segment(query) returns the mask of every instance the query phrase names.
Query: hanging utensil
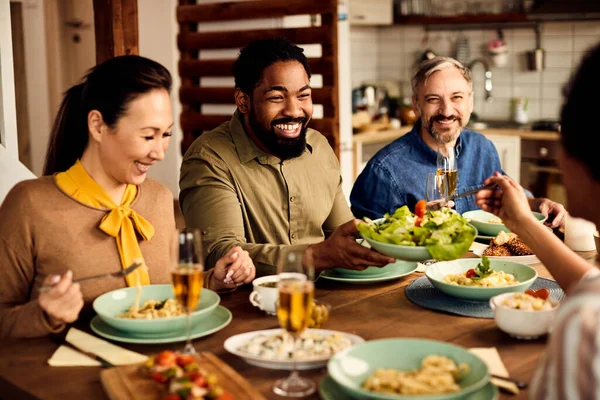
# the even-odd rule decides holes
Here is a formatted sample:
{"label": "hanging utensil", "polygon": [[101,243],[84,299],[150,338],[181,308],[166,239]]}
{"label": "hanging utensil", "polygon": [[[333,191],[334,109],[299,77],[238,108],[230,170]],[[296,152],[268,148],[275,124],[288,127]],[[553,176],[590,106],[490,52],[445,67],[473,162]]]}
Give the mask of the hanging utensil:
{"label": "hanging utensil", "polygon": [[531,71],[540,71],[544,69],[545,65],[545,51],[541,45],[541,39],[540,24],[535,24],[536,45],[536,49],[532,51],[527,52],[528,69]]}

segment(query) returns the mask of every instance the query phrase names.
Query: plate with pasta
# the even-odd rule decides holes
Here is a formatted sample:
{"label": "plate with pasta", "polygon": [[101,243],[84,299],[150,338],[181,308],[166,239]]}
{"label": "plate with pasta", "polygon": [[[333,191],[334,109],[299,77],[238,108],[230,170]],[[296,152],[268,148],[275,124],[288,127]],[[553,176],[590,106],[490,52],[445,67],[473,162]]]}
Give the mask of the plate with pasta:
{"label": "plate with pasta", "polygon": [[[121,331],[135,333],[158,334],[181,329],[185,329],[186,323],[185,311],[174,298],[172,285],[167,284],[141,286],[141,290],[135,286],[105,293],[94,300],[93,307],[98,316],[109,326]],[[220,304],[220,297],[213,291],[203,288],[198,306],[190,315],[190,321],[192,326],[208,316]]]}
{"label": "plate with pasta", "polygon": [[476,355],[461,347],[438,341],[408,338],[376,340],[358,344],[347,350],[333,356],[328,363],[328,373],[335,382],[355,397],[381,399],[430,399],[434,397],[440,400],[463,399],[468,395],[485,387],[489,381],[487,365]]}
{"label": "plate with pasta", "polygon": [[425,274],[435,288],[444,293],[458,298],[470,300],[487,300],[496,295],[508,292],[522,292],[530,287],[537,277],[537,271],[528,265],[504,260],[490,259],[485,256],[481,259],[461,259],[448,262],[438,262],[427,267]]}

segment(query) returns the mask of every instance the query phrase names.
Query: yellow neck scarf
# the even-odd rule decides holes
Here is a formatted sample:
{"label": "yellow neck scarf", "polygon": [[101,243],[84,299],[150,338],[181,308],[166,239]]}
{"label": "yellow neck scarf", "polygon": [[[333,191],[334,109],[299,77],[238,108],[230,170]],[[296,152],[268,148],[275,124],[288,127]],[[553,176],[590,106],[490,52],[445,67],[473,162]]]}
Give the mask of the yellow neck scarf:
{"label": "yellow neck scarf", "polygon": [[[143,259],[136,234],[139,233],[143,240],[149,241],[154,234],[154,228],[149,222],[129,207],[136,197],[138,189],[136,185],[128,184],[123,197],[121,204],[117,205],[101,186],[96,183],[88,174],[79,160],[65,172],[58,173],[55,178],[58,187],[71,197],[88,206],[96,208],[106,208],[110,210],[102,219],[99,228],[108,235],[115,237],[121,261],[123,268],[127,268],[136,259]],[[149,285],[150,281],[147,269],[144,262],[143,265],[125,278],[129,287],[134,286],[139,282],[143,285]]]}

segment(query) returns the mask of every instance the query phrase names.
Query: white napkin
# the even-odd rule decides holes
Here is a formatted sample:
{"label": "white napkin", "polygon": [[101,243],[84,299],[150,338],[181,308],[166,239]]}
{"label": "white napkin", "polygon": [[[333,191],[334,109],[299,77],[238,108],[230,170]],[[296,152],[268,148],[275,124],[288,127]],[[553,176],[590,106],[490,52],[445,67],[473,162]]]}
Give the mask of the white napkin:
{"label": "white napkin", "polygon": [[[496,348],[471,348],[470,351],[482,359],[488,367],[489,373],[505,377],[509,377],[508,371],[504,365]],[[514,394],[519,394],[519,390],[515,383],[494,378],[489,379],[496,386]]]}
{"label": "white napkin", "polygon": [[488,245],[474,241],[471,245],[469,249],[470,252],[473,252],[481,249],[482,251],[486,249],[488,246]]}
{"label": "white napkin", "polygon": [[[112,344],[75,328],[71,328],[67,334],[66,341],[72,344],[76,347],[84,351],[95,354],[107,361],[115,365],[124,365],[140,363],[146,361],[148,357],[142,354],[137,353]],[[100,363],[83,354],[76,351],[65,346],[60,346],[48,361],[50,365],[61,366],[75,366],[100,365]]]}
{"label": "white napkin", "polygon": [[69,366],[101,366],[100,362],[91,358],[86,355],[71,348],[63,345],[61,345],[54,353],[48,361],[48,365],[56,367]]}

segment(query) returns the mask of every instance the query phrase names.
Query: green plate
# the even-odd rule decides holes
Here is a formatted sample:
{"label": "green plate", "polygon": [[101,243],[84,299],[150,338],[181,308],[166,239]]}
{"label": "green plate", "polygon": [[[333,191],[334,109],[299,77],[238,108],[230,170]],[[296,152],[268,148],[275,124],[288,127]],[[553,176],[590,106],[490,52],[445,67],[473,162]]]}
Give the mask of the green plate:
{"label": "green plate", "polygon": [[[144,333],[148,334],[169,333],[175,330],[183,330],[186,326],[186,315],[173,317],[152,319],[151,320],[139,319],[118,318],[117,315],[126,312],[134,302],[137,292],[137,287],[130,287],[105,293],[94,300],[93,307],[96,312],[105,323],[118,330],[134,333]],[[191,321],[194,325],[207,316],[219,305],[220,297],[213,291],[202,288],[200,300],[195,310],[191,314]],[[140,300],[140,306],[148,299],[162,301],[174,297],[172,284],[143,285]]]}
{"label": "green plate", "polygon": [[[412,273],[417,269],[417,263],[398,260],[394,263],[378,269],[383,270],[382,274],[366,276],[352,275],[341,274],[332,269],[323,271],[319,276],[325,279],[341,282],[357,284],[364,284],[394,280]],[[372,269],[376,267],[368,267]]]}
{"label": "green plate", "polygon": [[[168,343],[184,341],[187,339],[185,329],[172,330],[171,332],[157,334],[124,332],[113,328],[104,322],[99,316],[95,316],[92,320],[90,324],[91,329],[97,334],[105,338],[121,342],[147,344],[153,344]],[[232,319],[232,315],[230,311],[222,306],[218,306],[205,318],[191,327],[191,338],[193,339],[209,335],[222,329],[228,325]]]}
{"label": "green plate", "polygon": [[[479,357],[462,347],[439,341],[411,338],[397,338],[370,341],[356,345],[333,356],[327,366],[328,372],[332,379],[346,391],[357,397],[377,399],[412,400],[429,400],[433,398],[437,400],[464,399],[467,395],[479,390],[489,383],[489,374],[487,366]],[[420,368],[422,360],[429,355],[439,355],[449,357],[457,363],[465,363],[469,365],[470,371],[459,383],[461,389],[455,393],[435,395],[435,397],[428,395],[408,395],[404,396],[370,392],[362,389],[362,384],[377,368],[390,368],[407,371]]]}
{"label": "green plate", "polygon": [[[490,236],[490,239],[497,236],[500,231],[511,232],[504,224],[492,223],[488,222],[488,221],[499,218],[493,214],[482,210],[471,210],[473,211],[468,211],[462,214],[465,218],[469,219],[471,224],[477,228],[481,235]],[[535,217],[542,223],[546,220],[546,216],[538,212],[532,212]]]}
{"label": "green plate", "polygon": [[537,271],[533,268],[524,264],[510,261],[494,259],[490,259],[490,266],[493,270],[502,271],[513,274],[519,283],[510,286],[502,287],[483,287],[461,286],[443,282],[444,278],[450,274],[459,274],[477,266],[481,261],[481,259],[462,259],[445,262],[439,262],[431,265],[426,269],[425,274],[434,287],[446,294],[459,298],[471,300],[488,300],[492,297],[507,292],[523,292],[531,286],[537,277]]}
{"label": "green plate", "polygon": [[[321,380],[319,386],[319,394],[323,400],[336,400],[352,398],[352,396],[339,385],[327,374]],[[474,392],[464,398],[464,400],[496,400],[499,394],[498,389],[495,385],[489,383],[481,389]]]}

